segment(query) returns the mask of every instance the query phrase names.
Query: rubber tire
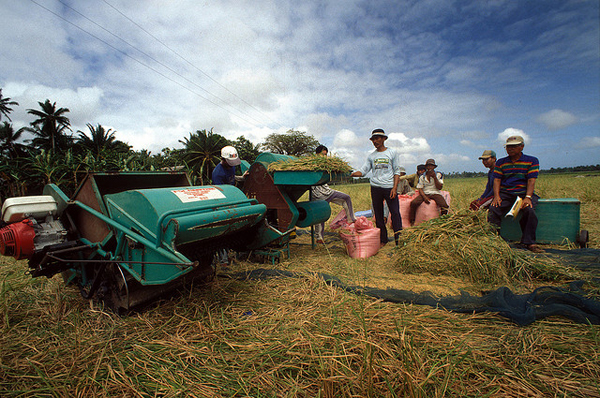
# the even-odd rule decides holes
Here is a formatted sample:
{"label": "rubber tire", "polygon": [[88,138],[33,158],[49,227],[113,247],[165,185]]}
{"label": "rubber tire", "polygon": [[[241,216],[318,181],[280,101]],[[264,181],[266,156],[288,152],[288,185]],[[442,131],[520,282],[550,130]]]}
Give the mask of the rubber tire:
{"label": "rubber tire", "polygon": [[581,248],[585,248],[588,246],[589,238],[589,234],[587,230],[581,230],[577,238],[577,242]]}

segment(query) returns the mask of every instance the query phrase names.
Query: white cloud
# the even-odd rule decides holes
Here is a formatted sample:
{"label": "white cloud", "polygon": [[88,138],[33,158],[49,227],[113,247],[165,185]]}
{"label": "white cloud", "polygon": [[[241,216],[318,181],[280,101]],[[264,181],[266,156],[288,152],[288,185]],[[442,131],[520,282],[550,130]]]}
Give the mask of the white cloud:
{"label": "white cloud", "polygon": [[540,115],[535,120],[540,123],[545,125],[550,131],[560,130],[570,126],[578,122],[578,118],[571,113],[558,109],[554,109],[550,111]]}
{"label": "white cloud", "polygon": [[576,148],[581,149],[586,149],[600,147],[600,136],[593,136],[591,137],[583,137],[580,142],[576,145]]}
{"label": "white cloud", "polygon": [[11,98],[19,103],[19,107],[14,107],[14,117],[11,117],[16,124],[27,125],[35,118],[27,114],[27,109],[33,109],[40,110],[39,102],[45,102],[47,98],[52,103],[56,103],[56,108],[68,108],[69,112],[65,114],[70,120],[73,130],[84,130],[87,123],[97,124],[96,120],[101,110],[102,106],[103,90],[98,87],[78,87],[75,89],[64,88],[64,89],[42,85],[19,82],[12,82],[5,86],[6,92],[11,92]]}
{"label": "white cloud", "polygon": [[400,154],[425,153],[431,150],[430,146],[425,138],[422,137],[412,138],[407,137],[404,133],[390,133],[386,142],[386,146],[392,147],[399,151]]}
{"label": "white cloud", "polygon": [[480,148],[483,146],[479,145],[478,145],[473,142],[469,140],[461,140],[460,142],[461,146],[463,146],[473,148]]}
{"label": "white cloud", "polygon": [[[200,2],[189,0],[170,2],[151,0],[146,8],[135,2],[113,0],[113,8],[102,2],[42,2],[52,13],[31,2],[3,2],[0,30],[3,40],[3,55],[0,60],[2,94],[21,103],[10,116],[17,128],[33,120],[25,111],[48,99],[71,110],[69,116],[75,129],[85,129],[86,122],[116,129],[118,139],[155,153],[164,147],[180,147],[179,141],[195,130],[214,128],[215,132],[233,140],[242,135],[257,145],[269,134],[294,128],[310,134],[359,166],[373,147],[368,140],[372,128],[381,127],[391,134],[387,144],[398,149],[407,168],[436,153],[448,153],[446,167],[480,169],[480,162],[465,163],[465,154],[489,146],[496,133],[508,125],[526,126],[539,109],[551,109],[536,119],[550,130],[564,129],[580,121],[596,132],[600,119],[597,107],[598,33],[598,5],[594,2],[576,2],[539,8],[525,0],[458,3],[441,0],[364,2],[359,0],[337,2],[249,1]],[[574,151],[554,161],[591,163]],[[530,140],[522,130],[508,129],[497,135],[502,145],[508,135],[519,134]],[[560,149],[560,143],[548,139],[548,151]],[[143,27],[152,37],[122,16],[115,8]],[[563,92],[567,73],[570,93]],[[98,24],[70,10],[70,6]],[[592,137],[581,142],[594,144]]]}

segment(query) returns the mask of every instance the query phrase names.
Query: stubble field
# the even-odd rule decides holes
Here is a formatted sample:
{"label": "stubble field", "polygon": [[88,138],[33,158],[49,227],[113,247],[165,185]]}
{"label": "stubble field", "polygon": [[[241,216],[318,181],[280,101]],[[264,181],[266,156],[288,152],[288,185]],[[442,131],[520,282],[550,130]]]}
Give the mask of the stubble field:
{"label": "stubble field", "polygon": [[[203,286],[195,286],[129,316],[119,316],[83,300],[77,291],[63,285],[60,277],[35,280],[24,274],[28,265],[3,258],[0,268],[0,396],[71,397],[176,397],[309,397],[574,396],[589,397],[600,396],[600,335],[598,325],[575,323],[563,317],[550,317],[521,327],[492,312],[464,314],[427,306],[391,303],[348,292],[325,283],[317,273],[326,273],[352,285],[431,292],[438,296],[452,296],[464,291],[477,295],[504,285],[521,294],[542,286],[562,286],[575,279],[586,279],[590,297],[598,299],[598,285],[590,276],[562,265],[549,255],[509,254],[508,262],[518,267],[507,270],[509,277],[487,278],[495,268],[480,270],[485,278],[461,273],[469,257],[467,241],[460,249],[468,254],[451,264],[457,272],[440,272],[421,259],[429,255],[425,245],[411,247],[409,254],[389,245],[369,259],[349,259],[339,238],[332,233],[326,235],[326,244],[312,247],[309,233],[299,233],[290,246],[292,257],[274,265],[241,260],[221,270],[213,283]],[[600,176],[543,176],[538,180],[537,193],[544,198],[576,197],[581,200],[581,228],[589,231],[591,248],[599,249]],[[447,179],[445,187],[452,194],[452,221],[482,192],[486,179]],[[370,208],[368,184],[335,186],[352,196],[356,211]],[[259,279],[239,279],[240,272],[271,268],[294,272],[296,276]],[[494,266],[495,257],[482,262]],[[336,214],[340,208],[334,205],[331,213]],[[412,243],[408,237],[405,248]],[[444,228],[444,224],[429,227]]]}

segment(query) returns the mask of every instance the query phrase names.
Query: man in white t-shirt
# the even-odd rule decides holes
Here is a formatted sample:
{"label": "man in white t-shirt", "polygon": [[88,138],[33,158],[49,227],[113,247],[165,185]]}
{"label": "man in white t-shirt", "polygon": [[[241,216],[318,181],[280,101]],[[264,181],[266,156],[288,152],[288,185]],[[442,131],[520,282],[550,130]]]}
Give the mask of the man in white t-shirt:
{"label": "man in white t-shirt", "polygon": [[441,210],[441,214],[444,215],[448,213],[448,205],[441,193],[441,190],[443,186],[443,177],[441,173],[435,172],[436,164],[435,159],[428,159],[425,164],[426,168],[426,172],[419,177],[419,181],[416,186],[418,194],[411,202],[410,205],[409,220],[411,225],[414,224],[416,212],[419,206],[424,202],[428,204],[433,199]]}
{"label": "man in white t-shirt", "polygon": [[383,203],[384,199],[389,208],[396,245],[398,244],[398,236],[403,227],[399,210],[398,194],[397,190],[401,171],[398,153],[392,148],[388,148],[384,145],[387,138],[388,138],[383,129],[374,129],[370,138],[376,150],[369,154],[366,161],[361,168],[350,175],[353,177],[361,177],[371,171],[372,175],[370,179],[372,204],[376,222],[376,227],[380,229],[380,246],[382,247],[388,242],[387,229],[384,219]]}

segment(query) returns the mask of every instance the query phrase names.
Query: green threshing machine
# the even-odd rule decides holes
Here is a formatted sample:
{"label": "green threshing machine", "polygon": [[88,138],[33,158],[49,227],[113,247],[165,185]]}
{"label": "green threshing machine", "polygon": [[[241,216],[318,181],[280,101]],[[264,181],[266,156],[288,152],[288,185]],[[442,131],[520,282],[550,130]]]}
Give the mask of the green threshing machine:
{"label": "green threshing machine", "polygon": [[222,249],[248,251],[275,245],[286,245],[295,227],[307,227],[328,219],[330,215],[330,205],[324,201],[297,202],[312,185],[320,185],[329,181],[329,173],[320,171],[268,172],[269,163],[292,157],[263,152],[250,167],[242,190],[230,185],[208,186],[192,186],[186,173],[177,172],[89,173],[70,199],[55,184],[46,185],[43,195],[11,198],[5,200],[2,207],[2,221],[5,225],[0,230],[0,254],[28,260],[29,272],[33,277],[43,276],[50,277],[60,272],[66,283],[77,286],[84,298],[98,300],[117,310],[128,310],[150,301],[156,297],[192,280],[209,281],[215,276],[214,253]]}

